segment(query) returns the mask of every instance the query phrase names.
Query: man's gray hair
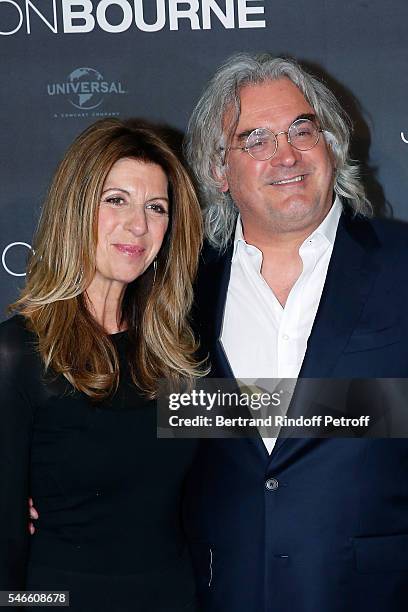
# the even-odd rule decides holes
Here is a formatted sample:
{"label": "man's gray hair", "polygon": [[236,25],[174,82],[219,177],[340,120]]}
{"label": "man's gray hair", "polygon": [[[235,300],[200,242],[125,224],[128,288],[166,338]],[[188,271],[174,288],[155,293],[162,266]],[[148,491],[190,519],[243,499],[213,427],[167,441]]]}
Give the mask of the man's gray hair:
{"label": "man's gray hair", "polygon": [[292,59],[275,58],[269,54],[253,55],[246,53],[232,55],[217,71],[195,107],[188,126],[185,145],[186,158],[197,179],[204,210],[206,235],[209,242],[219,250],[224,250],[232,236],[238,211],[229,193],[220,192],[220,182],[216,178],[216,174],[222,176],[224,171],[224,148],[228,146],[238,122],[240,111],[240,89],[247,85],[255,85],[285,77],[289,78],[300,90],[314,111],[322,129],[325,138],[333,152],[336,166],[334,192],[346,200],[355,213],[372,215],[372,207],[365,194],[365,190],[360,178],[359,165],[350,158],[349,150],[351,130],[351,121],[333,94],[323,83],[303,69]]}

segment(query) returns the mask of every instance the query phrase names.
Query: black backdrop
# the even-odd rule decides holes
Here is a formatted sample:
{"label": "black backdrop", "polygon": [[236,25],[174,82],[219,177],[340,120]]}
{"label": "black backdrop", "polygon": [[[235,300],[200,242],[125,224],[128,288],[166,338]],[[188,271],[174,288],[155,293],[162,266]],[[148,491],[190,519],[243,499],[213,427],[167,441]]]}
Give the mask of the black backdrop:
{"label": "black backdrop", "polygon": [[353,119],[355,128],[353,153],[367,164],[367,187],[378,209],[401,219],[408,219],[406,196],[408,188],[408,50],[407,43],[408,1],[398,0],[189,0],[0,0],[1,89],[0,248],[0,320],[6,317],[5,306],[15,298],[24,280],[25,263],[42,200],[53,172],[66,147],[80,131],[100,116],[138,116],[164,123],[182,132],[197,98],[207,80],[226,57],[239,50],[262,51],[294,56],[324,78],[336,90]]}

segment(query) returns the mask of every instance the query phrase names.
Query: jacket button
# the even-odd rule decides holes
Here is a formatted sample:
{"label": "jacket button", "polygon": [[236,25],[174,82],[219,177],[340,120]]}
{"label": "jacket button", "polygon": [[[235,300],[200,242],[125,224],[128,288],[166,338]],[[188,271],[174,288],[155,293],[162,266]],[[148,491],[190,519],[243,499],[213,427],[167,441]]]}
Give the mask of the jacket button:
{"label": "jacket button", "polygon": [[279,483],[277,479],[275,478],[270,478],[265,482],[265,486],[267,490],[273,491],[279,488]]}

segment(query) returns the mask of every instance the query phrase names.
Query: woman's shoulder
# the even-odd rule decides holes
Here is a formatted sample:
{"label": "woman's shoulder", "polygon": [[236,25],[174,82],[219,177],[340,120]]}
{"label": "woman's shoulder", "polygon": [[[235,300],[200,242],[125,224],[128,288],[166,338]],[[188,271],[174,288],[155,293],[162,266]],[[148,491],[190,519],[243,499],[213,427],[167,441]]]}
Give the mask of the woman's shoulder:
{"label": "woman's shoulder", "polygon": [[22,315],[17,314],[0,323],[0,342],[5,343],[9,342],[14,344],[17,343],[31,343],[36,340],[36,335],[28,328],[26,320]]}
{"label": "woman's shoulder", "polygon": [[28,329],[25,318],[20,315],[16,315],[0,324],[0,360],[1,368],[14,369],[19,367],[28,366],[30,361],[37,360],[38,356],[36,348],[37,342],[37,338],[35,334]]}

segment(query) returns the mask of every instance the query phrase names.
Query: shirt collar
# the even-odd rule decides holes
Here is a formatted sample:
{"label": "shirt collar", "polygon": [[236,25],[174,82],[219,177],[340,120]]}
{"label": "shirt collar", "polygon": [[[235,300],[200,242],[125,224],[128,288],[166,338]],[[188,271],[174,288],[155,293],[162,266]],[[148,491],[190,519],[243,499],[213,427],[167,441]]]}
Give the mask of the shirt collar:
{"label": "shirt collar", "polygon": [[[321,223],[304,242],[311,240],[316,236],[321,236],[327,240],[332,246],[334,243],[338,225],[342,210],[342,205],[338,196],[336,196],[334,203],[326,216]],[[238,215],[235,232],[232,261],[235,261],[237,249],[238,249],[240,244],[248,246],[253,246],[246,243],[243,232],[241,217],[242,216]]]}
{"label": "shirt collar", "polygon": [[239,249],[238,245],[241,244],[245,245],[247,244],[244,237],[243,232],[242,223],[240,214],[238,214],[236,226],[235,231],[234,243],[233,252],[233,260],[234,260],[238,247]]}
{"label": "shirt collar", "polygon": [[314,231],[306,240],[309,240],[318,235],[323,236],[333,246],[335,239],[338,225],[342,210],[342,205],[337,195],[331,208],[326,216],[318,227]]}

